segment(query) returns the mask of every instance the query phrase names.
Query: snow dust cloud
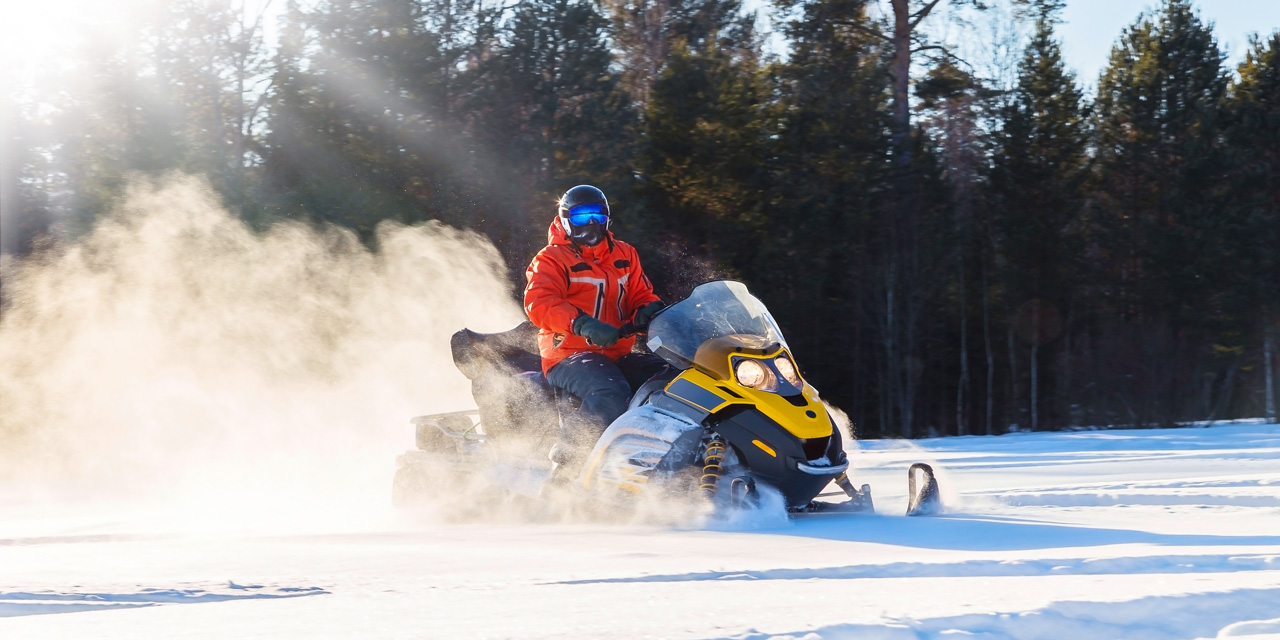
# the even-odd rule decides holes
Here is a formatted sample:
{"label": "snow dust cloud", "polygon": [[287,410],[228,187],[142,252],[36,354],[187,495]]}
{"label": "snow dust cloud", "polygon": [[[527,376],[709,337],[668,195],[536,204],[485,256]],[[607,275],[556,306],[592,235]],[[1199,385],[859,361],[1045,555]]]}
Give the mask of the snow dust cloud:
{"label": "snow dust cloud", "polygon": [[222,208],[211,190],[198,178],[176,176],[154,183],[139,183],[86,237],[56,245],[10,268],[4,279],[8,304],[0,324],[0,500],[47,504],[108,504],[121,500],[187,506],[206,517],[325,512],[338,516],[346,505],[388,505],[395,455],[414,445],[410,416],[472,408],[468,382],[451,363],[448,337],[459,328],[502,331],[524,319],[498,253],[484,237],[436,224],[379,226],[375,253],[348,231],[284,221],[256,234]]}

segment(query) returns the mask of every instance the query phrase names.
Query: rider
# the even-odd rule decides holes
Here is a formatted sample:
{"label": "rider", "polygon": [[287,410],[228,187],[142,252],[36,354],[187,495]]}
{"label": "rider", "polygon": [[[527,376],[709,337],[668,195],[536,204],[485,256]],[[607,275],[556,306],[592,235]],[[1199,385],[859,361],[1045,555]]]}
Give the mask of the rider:
{"label": "rider", "polygon": [[643,271],[635,248],[615,238],[609,230],[611,222],[609,203],[600,188],[581,184],[568,190],[559,200],[558,214],[548,230],[548,245],[536,255],[526,271],[525,310],[532,323],[539,328],[538,341],[543,370],[550,384],[582,400],[579,411],[563,420],[559,443],[552,449],[551,458],[556,464],[553,477],[566,481],[608,425],[626,410],[630,397],[640,385],[665,366],[663,360],[651,354],[632,353],[634,337],[622,337],[620,327],[628,321],[641,328],[664,306]]}

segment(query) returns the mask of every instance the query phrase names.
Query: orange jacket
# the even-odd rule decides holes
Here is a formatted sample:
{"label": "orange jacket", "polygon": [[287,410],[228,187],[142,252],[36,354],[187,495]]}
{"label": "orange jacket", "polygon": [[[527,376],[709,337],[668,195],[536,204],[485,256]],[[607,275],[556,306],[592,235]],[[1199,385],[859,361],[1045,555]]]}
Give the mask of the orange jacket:
{"label": "orange jacket", "polygon": [[544,373],[561,360],[576,353],[590,351],[602,352],[613,361],[633,351],[634,337],[623,338],[609,348],[589,345],[585,338],[572,334],[572,324],[580,313],[586,313],[617,328],[632,319],[637,309],[660,299],[653,293],[651,283],[644,274],[635,248],[607,233],[605,240],[592,247],[578,247],[569,240],[556,218],[552,221],[548,233],[548,245],[536,255],[526,271],[527,285],[524,296],[524,308],[531,322],[539,328],[538,340]]}

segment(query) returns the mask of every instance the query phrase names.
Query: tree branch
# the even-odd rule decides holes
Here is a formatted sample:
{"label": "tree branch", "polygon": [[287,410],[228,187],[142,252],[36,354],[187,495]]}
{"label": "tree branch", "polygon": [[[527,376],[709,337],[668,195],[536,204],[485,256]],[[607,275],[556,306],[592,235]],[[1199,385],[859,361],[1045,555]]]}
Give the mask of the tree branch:
{"label": "tree branch", "polygon": [[848,27],[863,33],[880,39],[889,42],[893,41],[890,37],[878,30],[858,23],[837,21],[833,21],[834,25]]}
{"label": "tree branch", "polygon": [[941,51],[943,56],[951,59],[956,62],[969,68],[969,72],[973,73],[973,68],[970,63],[949,51],[945,46],[939,45],[923,45],[912,49],[911,52],[913,54],[924,51],[934,50]]}
{"label": "tree branch", "polygon": [[262,7],[255,19],[251,30],[256,33],[261,27],[264,19],[273,1],[274,0],[267,0],[262,6]]}
{"label": "tree branch", "polygon": [[270,90],[274,85],[274,79],[270,79],[266,88],[262,89],[254,103],[248,109],[248,114],[247,121],[252,127],[253,121],[257,119],[257,115],[266,103],[270,96]]}
{"label": "tree branch", "polygon": [[909,31],[913,31],[920,22],[929,15],[929,14],[942,0],[933,0],[930,2],[915,13],[909,16]]}

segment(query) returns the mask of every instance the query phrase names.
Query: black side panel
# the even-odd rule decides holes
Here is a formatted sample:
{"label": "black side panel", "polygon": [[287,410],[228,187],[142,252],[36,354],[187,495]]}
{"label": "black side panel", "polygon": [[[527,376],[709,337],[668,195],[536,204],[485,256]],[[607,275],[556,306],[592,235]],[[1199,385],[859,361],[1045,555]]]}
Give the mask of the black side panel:
{"label": "black side panel", "polygon": [[671,448],[663,457],[655,468],[655,472],[669,475],[681,470],[696,461],[702,439],[705,434],[703,430],[689,430],[676,439]]}
{"label": "black side panel", "polygon": [[[714,429],[733,445],[740,449],[746,463],[752,471],[764,477],[780,479],[794,472],[794,462],[806,459],[800,440],[757,410],[748,407],[736,411],[732,409],[722,413],[730,413],[729,417],[714,424]],[[754,444],[753,440],[759,440],[776,452],[777,456],[772,456]]]}
{"label": "black side panel", "polygon": [[680,372],[670,367],[666,367],[647,381],[643,383],[633,396],[629,404],[629,408],[635,408],[641,406],[655,393],[659,392],[667,386]]}
{"label": "black side panel", "polygon": [[[837,474],[821,475],[812,475],[799,471],[796,464],[807,460],[801,440],[754,408],[722,412],[727,416],[712,427],[726,439],[750,470],[752,475],[767,482],[782,492],[789,506],[800,507],[807,505]],[[773,456],[753,442],[758,440],[777,454]]]}
{"label": "black side panel", "polygon": [[671,397],[664,392],[656,392],[650,395],[648,403],[657,408],[685,417],[691,421],[700,424],[709,413],[698,409],[684,402]]}

